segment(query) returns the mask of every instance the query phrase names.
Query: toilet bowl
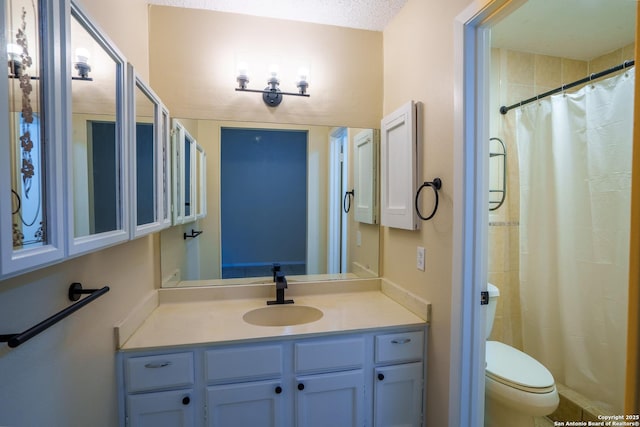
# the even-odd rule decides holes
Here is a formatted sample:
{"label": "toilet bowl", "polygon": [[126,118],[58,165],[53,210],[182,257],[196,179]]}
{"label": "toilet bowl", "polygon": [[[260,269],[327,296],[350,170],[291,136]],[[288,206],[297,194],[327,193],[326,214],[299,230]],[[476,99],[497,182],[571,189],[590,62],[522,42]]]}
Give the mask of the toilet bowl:
{"label": "toilet bowl", "polygon": [[[559,398],[552,374],[539,362],[532,357],[512,347],[498,341],[486,341],[485,399],[485,427],[534,427],[534,417],[549,415],[558,407]],[[499,292],[494,285],[488,283],[489,297],[489,310],[487,314],[486,339],[490,335],[495,314],[495,308]]]}

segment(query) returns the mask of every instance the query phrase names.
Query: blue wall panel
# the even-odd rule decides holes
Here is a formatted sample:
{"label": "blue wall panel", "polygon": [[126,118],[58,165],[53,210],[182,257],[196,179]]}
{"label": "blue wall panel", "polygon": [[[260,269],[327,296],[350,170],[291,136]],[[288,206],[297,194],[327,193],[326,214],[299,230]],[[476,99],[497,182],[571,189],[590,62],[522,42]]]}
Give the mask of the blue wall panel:
{"label": "blue wall panel", "polygon": [[299,131],[260,129],[223,128],[221,135],[221,215],[222,263],[223,267],[269,264],[274,262],[301,264],[306,263],[307,185],[307,131]]}

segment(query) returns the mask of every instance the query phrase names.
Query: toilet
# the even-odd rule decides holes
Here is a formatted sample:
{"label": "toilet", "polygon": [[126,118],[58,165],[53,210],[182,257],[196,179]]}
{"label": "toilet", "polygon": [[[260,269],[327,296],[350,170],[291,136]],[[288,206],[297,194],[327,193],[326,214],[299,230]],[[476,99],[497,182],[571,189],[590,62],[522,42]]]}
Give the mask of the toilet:
{"label": "toilet", "polygon": [[[547,368],[530,356],[512,347],[498,341],[486,341],[485,398],[485,427],[534,427],[534,417],[550,415],[557,407],[559,402],[559,397],[553,377]],[[489,299],[486,323],[485,339],[488,339],[492,329],[499,292],[497,287],[490,283],[488,285]]]}

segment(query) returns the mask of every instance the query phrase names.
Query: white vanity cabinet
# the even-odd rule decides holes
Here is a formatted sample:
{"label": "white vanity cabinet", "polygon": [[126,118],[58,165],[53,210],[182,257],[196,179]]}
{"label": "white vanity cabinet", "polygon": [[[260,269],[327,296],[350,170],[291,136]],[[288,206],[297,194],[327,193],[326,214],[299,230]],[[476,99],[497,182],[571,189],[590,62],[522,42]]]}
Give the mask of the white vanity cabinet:
{"label": "white vanity cabinet", "polygon": [[233,346],[206,350],[204,358],[206,382],[207,426],[259,426],[272,427],[282,426],[284,422],[283,370],[284,366],[283,344],[278,344]]}
{"label": "white vanity cabinet", "polygon": [[[119,354],[122,368],[122,419],[130,427],[153,425],[212,427],[358,427],[399,425],[421,426],[423,422],[425,328],[414,328],[321,335],[308,338],[277,338],[237,344],[221,344],[161,354],[146,352],[125,352]],[[193,369],[189,369],[189,361],[193,362]]]}
{"label": "white vanity cabinet", "polygon": [[198,404],[198,399],[194,397],[194,357],[192,352],[162,354],[127,358],[123,365],[127,413],[125,425],[133,427],[161,427],[192,426],[196,425],[196,408]]}
{"label": "white vanity cabinet", "polygon": [[374,427],[395,426],[399,425],[417,427],[422,426],[423,422],[422,403],[424,399],[423,366],[422,360],[424,351],[424,335],[421,331],[380,335],[376,336],[375,343],[375,361],[377,365],[375,369],[374,402]]}
{"label": "white vanity cabinet", "polygon": [[365,336],[350,336],[345,338],[312,339],[294,343],[294,362],[296,374],[295,399],[296,426],[322,427],[326,425],[352,427],[364,425],[364,392]]}

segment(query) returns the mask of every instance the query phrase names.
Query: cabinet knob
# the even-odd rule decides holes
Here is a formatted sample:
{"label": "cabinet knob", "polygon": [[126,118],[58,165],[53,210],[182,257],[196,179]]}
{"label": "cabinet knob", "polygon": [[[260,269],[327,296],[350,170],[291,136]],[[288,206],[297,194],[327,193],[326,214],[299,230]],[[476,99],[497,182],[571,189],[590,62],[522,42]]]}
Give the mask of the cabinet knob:
{"label": "cabinet knob", "polygon": [[275,393],[278,394],[282,393],[282,388],[281,386],[277,386],[275,389]]}
{"label": "cabinet knob", "polygon": [[184,405],[188,405],[190,402],[190,398],[189,396],[185,396],[182,400],[182,404]]}
{"label": "cabinet knob", "polygon": [[377,377],[380,381],[384,380],[384,374],[380,373],[378,373]]}
{"label": "cabinet knob", "polygon": [[305,387],[303,383],[299,383],[297,386],[298,390],[300,390],[300,391],[304,390]]}

